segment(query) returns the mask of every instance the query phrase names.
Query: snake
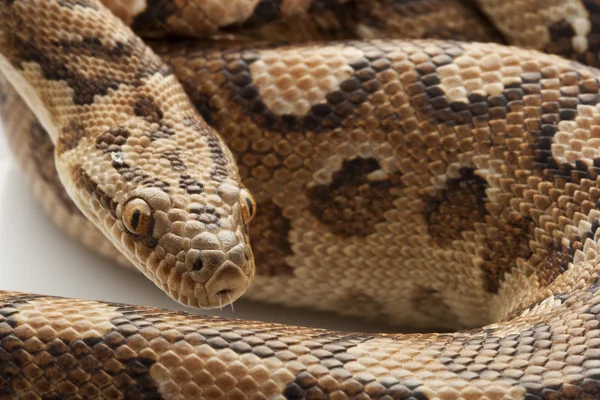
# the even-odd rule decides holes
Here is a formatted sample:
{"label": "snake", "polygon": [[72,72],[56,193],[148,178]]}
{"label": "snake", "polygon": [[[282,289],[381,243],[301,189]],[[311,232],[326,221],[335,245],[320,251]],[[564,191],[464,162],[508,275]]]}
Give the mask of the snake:
{"label": "snake", "polygon": [[0,5],[0,109],[7,139],[37,202],[59,228],[98,253],[143,274],[174,300],[189,307],[215,308],[241,298],[330,312],[416,329],[417,333],[360,333],[213,317],[141,306],[0,290],[0,397],[30,399],[443,399],[600,399],[600,271],[598,250],[600,189],[600,3],[594,0],[229,0],[1,0]]}

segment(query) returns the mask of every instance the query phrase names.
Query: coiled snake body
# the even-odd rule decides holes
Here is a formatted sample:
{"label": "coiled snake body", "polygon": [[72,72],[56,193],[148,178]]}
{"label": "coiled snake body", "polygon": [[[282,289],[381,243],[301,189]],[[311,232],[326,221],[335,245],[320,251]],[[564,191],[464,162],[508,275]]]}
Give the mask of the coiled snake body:
{"label": "coiled snake body", "polygon": [[[404,334],[359,334],[198,316],[141,307],[10,292],[0,292],[0,396],[8,398],[163,398],[600,399],[600,300],[598,266],[600,142],[599,76],[600,6],[594,1],[474,1],[315,0],[98,2],[94,0],[6,0],[0,3],[0,70],[3,75],[2,113],[9,141],[45,210],[57,224],[92,248],[124,265],[133,265],[176,300],[189,306],[213,307],[233,301],[247,290],[249,298],[369,317],[422,329],[444,329],[454,333]],[[155,38],[176,36],[197,37],[189,42]],[[521,47],[487,43],[502,40]],[[145,44],[126,24],[147,38]]]}

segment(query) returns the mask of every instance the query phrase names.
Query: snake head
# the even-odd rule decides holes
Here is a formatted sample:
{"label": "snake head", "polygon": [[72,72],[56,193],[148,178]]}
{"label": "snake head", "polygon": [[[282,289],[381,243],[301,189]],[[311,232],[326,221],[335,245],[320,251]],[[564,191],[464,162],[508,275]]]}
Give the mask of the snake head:
{"label": "snake head", "polygon": [[68,2],[51,0],[43,2],[29,1],[0,3],[0,68],[34,112],[54,142],[57,170],[66,190],[79,208],[132,263],[174,299],[189,306],[214,307],[234,301],[245,291],[254,275],[254,263],[248,239],[248,222],[255,211],[247,191],[243,189],[233,156],[218,134],[204,122],[171,71],[150,48],[115,16],[97,2],[83,2],[76,7]]}
{"label": "snake head", "polygon": [[233,157],[221,138],[201,121],[187,119],[181,124],[162,121],[163,127],[136,118],[118,127],[109,129],[86,143],[86,138],[71,153],[57,156],[65,165],[70,158],[82,160],[71,175],[73,185],[66,185],[69,192],[81,209],[134,265],[171,297],[184,305],[206,308],[220,307],[234,301],[242,295],[250,284],[255,272],[254,260],[248,237],[248,227],[256,211],[256,205],[249,191],[242,186]]}

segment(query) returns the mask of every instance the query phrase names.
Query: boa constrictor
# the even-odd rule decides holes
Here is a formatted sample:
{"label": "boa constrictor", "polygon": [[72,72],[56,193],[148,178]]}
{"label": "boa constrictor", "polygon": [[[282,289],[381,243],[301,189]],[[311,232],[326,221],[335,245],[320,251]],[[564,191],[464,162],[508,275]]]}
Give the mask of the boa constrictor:
{"label": "boa constrictor", "polygon": [[199,316],[150,308],[0,291],[0,394],[3,398],[464,399],[600,399],[600,291],[598,253],[600,217],[600,73],[596,68],[600,46],[600,4],[592,0],[513,1],[369,0],[104,0],[1,0],[0,5],[0,70],[4,76],[1,109],[9,141],[42,206],[58,225],[96,251],[141,271],[175,300],[192,307],[213,307],[236,300],[247,290],[250,298],[383,320],[423,330],[441,329],[451,333],[403,334],[351,333]]}

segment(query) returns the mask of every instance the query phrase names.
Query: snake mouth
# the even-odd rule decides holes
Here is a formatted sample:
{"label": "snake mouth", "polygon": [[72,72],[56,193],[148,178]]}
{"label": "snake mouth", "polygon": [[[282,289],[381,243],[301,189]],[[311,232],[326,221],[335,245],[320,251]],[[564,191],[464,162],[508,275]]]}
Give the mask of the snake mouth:
{"label": "snake mouth", "polygon": [[181,281],[185,283],[181,288],[185,295],[180,297],[179,301],[192,307],[207,308],[215,308],[230,304],[244,294],[251,282],[255,271],[254,262],[251,251],[247,244],[238,240],[235,235],[223,233],[215,234],[205,231],[195,237],[191,242],[195,247],[187,251],[181,272],[184,276]]}
{"label": "snake mouth", "polygon": [[226,298],[224,297],[230,296],[231,292],[232,291],[228,289],[224,289],[214,294],[220,298]]}
{"label": "snake mouth", "polygon": [[244,293],[249,286],[250,281],[241,268],[232,263],[224,263],[213,275],[208,281],[204,287],[205,292],[203,297],[197,295],[200,307],[207,308],[219,308],[234,302]]}

